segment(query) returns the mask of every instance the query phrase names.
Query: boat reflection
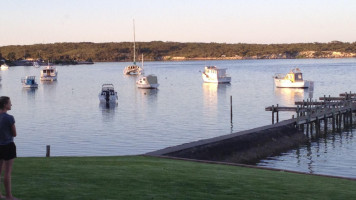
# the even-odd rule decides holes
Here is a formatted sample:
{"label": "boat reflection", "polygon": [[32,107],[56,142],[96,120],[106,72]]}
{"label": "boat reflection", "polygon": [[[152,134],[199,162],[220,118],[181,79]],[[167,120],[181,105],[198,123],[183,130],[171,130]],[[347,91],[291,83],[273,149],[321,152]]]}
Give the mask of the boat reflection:
{"label": "boat reflection", "polygon": [[24,94],[26,94],[29,100],[34,99],[35,99],[37,88],[23,88],[22,90]]}
{"label": "boat reflection", "polygon": [[274,91],[275,94],[278,99],[278,103],[279,101],[281,105],[286,106],[295,106],[295,102],[298,101],[302,101],[305,99],[309,98],[313,98],[313,90],[311,89],[306,89],[288,88],[275,88]]}
{"label": "boat reflection", "polygon": [[204,108],[209,110],[213,112],[217,112],[217,109],[219,96],[223,96],[225,100],[226,88],[230,86],[230,84],[226,84],[210,83],[203,83]]}
{"label": "boat reflection", "polygon": [[156,101],[157,103],[158,91],[160,90],[156,89],[142,89],[136,88],[136,94],[138,94],[137,97],[137,101],[141,107],[140,109],[147,109],[147,107],[155,108],[157,105]]}
{"label": "boat reflection", "polygon": [[108,120],[112,121],[113,120],[115,115],[116,109],[118,106],[118,104],[114,102],[112,103],[108,103],[103,102],[99,103],[99,109],[102,111],[103,121],[108,121]]}
{"label": "boat reflection", "polygon": [[45,98],[52,99],[56,97],[54,96],[57,96],[56,88],[57,86],[57,82],[59,81],[41,81],[42,88],[41,86],[40,89],[41,87],[41,92],[43,92]]}

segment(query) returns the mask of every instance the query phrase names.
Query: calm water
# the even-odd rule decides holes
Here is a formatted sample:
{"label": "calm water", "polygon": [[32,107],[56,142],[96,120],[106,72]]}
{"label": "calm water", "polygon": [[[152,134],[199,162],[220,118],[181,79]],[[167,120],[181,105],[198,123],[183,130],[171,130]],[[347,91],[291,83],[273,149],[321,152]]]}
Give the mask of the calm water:
{"label": "calm water", "polygon": [[[351,91],[356,92],[356,59],[313,59],[311,60],[256,60],[210,61],[160,62],[145,62],[145,74],[157,74],[160,85],[159,90],[144,90],[136,88],[135,82],[139,77],[129,77],[122,74],[123,68],[130,63],[97,63],[93,65],[65,66],[57,66],[59,73],[57,82],[48,83],[39,81],[39,88],[34,90],[23,89],[19,79],[26,75],[35,75],[39,80],[40,70],[32,67],[13,67],[8,70],[0,72],[2,77],[0,95],[11,96],[13,108],[9,113],[15,116],[18,135],[16,141],[19,157],[35,156],[45,156],[45,145],[51,145],[51,156],[89,156],[141,154],[170,146],[253,128],[271,123],[271,113],[264,111],[265,107],[274,104],[292,106],[295,101],[311,97],[315,99],[325,94],[335,96],[342,92]],[[337,133],[279,156],[261,161],[258,165],[317,173],[356,177],[356,168],[351,164],[355,162],[356,142],[352,132]],[[304,78],[315,82],[314,91],[299,89],[274,89],[272,75],[278,72],[285,73],[297,66],[304,72]],[[201,74],[205,65],[216,65],[227,70],[232,77],[231,85],[203,84]],[[113,83],[119,95],[119,105],[107,108],[99,103],[98,96],[102,83]],[[233,98],[233,127],[230,123],[230,94]],[[293,113],[281,113],[281,119],[290,118]]]}

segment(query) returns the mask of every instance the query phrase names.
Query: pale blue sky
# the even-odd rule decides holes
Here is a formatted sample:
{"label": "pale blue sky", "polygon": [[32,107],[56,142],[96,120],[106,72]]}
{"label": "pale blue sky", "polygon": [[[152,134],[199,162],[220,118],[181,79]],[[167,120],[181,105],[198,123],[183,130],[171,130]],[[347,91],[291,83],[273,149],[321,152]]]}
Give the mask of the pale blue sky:
{"label": "pale blue sky", "polygon": [[237,43],[265,43],[328,42],[335,40],[346,42],[356,42],[356,1],[352,0],[252,0],[245,1],[238,0],[1,0],[0,23],[0,46],[24,44],[64,42],[112,42],[133,41],[132,19],[136,19],[136,41],[154,41],[199,42]]}

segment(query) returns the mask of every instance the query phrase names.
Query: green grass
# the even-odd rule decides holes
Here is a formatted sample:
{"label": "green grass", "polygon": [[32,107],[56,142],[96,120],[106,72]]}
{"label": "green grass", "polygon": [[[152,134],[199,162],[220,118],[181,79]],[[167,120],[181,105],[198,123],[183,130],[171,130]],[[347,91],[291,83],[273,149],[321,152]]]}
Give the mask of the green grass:
{"label": "green grass", "polygon": [[82,199],[88,200],[93,199],[160,199],[164,200],[175,199],[200,199],[204,200],[215,199],[267,199],[286,199],[290,200],[295,199],[301,200],[314,199],[356,199],[356,181],[289,173],[232,166],[213,164],[209,164],[140,156],[125,156],[121,157],[62,157],[40,158],[17,158],[14,163],[13,178],[13,195],[23,200]]}

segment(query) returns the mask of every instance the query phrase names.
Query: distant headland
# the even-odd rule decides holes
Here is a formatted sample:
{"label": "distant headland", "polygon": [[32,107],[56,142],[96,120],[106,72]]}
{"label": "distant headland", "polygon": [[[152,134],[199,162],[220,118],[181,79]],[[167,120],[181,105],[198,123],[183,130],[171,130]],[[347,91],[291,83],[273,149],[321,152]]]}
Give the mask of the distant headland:
{"label": "distant headland", "polygon": [[[338,41],[334,41],[327,43],[303,43],[281,44],[251,44],[239,43],[235,44],[221,43],[187,43],[171,42],[154,41],[150,42],[136,42],[136,60],[140,60],[142,53],[144,56],[144,60],[153,61],[209,60],[254,59],[288,59],[311,58],[349,58],[356,57],[356,42],[350,43],[346,43]],[[89,64],[95,62],[122,62],[133,61],[133,45],[131,42],[109,43],[100,43],[82,42],[80,43],[63,43],[4,46],[0,47],[0,57],[1,61],[13,65],[17,65],[22,64],[27,61],[35,60],[50,61],[56,64]]]}

